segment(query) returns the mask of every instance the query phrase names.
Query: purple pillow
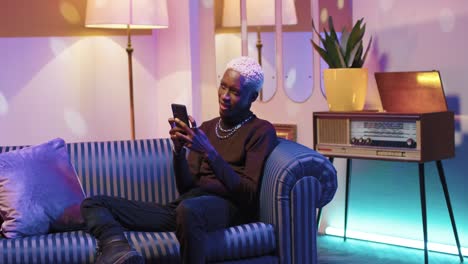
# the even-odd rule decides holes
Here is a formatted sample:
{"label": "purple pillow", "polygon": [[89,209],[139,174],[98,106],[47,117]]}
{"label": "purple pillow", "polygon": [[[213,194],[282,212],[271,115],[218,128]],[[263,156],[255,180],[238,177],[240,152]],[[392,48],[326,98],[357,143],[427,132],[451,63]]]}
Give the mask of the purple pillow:
{"label": "purple pillow", "polygon": [[80,204],[85,196],[81,184],[71,163],[64,140],[57,138],[46,143],[0,154],[0,215],[3,220],[0,231],[4,237],[9,238],[43,234],[53,231],[65,231],[79,227],[83,222],[80,212]]}

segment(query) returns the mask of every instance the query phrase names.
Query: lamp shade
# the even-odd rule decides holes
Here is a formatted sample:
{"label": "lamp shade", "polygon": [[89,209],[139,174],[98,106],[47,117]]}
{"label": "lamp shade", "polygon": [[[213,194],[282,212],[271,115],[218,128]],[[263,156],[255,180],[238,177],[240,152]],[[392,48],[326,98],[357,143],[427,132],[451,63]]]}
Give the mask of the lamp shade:
{"label": "lamp shade", "polygon": [[86,17],[85,26],[93,28],[127,28],[128,24],[132,29],[143,29],[164,28],[168,28],[168,21],[167,4],[166,0],[87,0]]}
{"label": "lamp shade", "polygon": [[[247,22],[248,26],[270,26],[275,25],[275,0],[246,0]],[[223,12],[222,25],[226,27],[236,27],[240,26],[240,0],[225,0],[224,3]],[[282,25],[292,25],[297,24],[297,19],[294,0],[283,0],[282,5]]]}

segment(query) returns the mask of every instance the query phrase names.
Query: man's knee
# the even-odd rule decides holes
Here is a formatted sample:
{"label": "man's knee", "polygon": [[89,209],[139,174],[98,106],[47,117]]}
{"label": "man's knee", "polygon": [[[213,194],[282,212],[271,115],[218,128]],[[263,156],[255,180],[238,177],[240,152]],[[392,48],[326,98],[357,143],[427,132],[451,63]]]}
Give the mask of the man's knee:
{"label": "man's knee", "polygon": [[110,211],[110,205],[108,196],[92,196],[94,197],[89,197],[83,200],[81,204],[81,214],[83,217],[89,230],[92,231],[93,228],[96,229],[108,224],[114,220],[114,218]]}
{"label": "man's knee", "polygon": [[83,200],[81,204],[82,209],[83,208],[86,208],[93,207],[97,205],[100,205],[102,202],[100,198],[100,196],[91,196],[93,197],[88,197]]}
{"label": "man's knee", "polygon": [[191,199],[184,200],[177,206],[176,211],[176,215],[178,219],[181,218],[192,218],[196,215],[197,215],[199,210],[198,209],[199,205],[196,200],[194,202],[195,197]]}
{"label": "man's knee", "polygon": [[81,210],[82,212],[87,210],[88,209],[100,207],[105,207],[106,205],[106,196],[93,196],[84,199],[81,204]]}
{"label": "man's knee", "polygon": [[177,206],[176,211],[176,216],[178,224],[186,225],[187,224],[191,224],[202,221],[204,212],[203,214],[204,209],[203,204],[209,200],[209,196],[200,196],[202,197],[197,197],[184,200]]}

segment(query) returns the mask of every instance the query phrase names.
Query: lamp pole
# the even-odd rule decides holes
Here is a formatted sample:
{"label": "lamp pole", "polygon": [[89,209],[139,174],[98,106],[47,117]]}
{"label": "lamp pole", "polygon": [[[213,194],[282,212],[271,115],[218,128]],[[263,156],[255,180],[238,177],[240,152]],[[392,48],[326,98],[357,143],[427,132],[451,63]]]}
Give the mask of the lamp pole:
{"label": "lamp pole", "polygon": [[133,50],[131,40],[131,30],[136,29],[145,29],[168,28],[168,23],[167,0],[138,1],[134,0],[104,1],[99,0],[87,0],[86,11],[86,17],[85,26],[92,28],[102,28],[123,29],[127,29],[127,37],[128,41],[126,50],[128,57],[129,94],[130,108],[131,139],[135,141],[135,121],[133,76],[132,57]]}
{"label": "lamp pole", "polygon": [[[261,38],[260,27],[257,27],[257,40],[256,45],[258,52],[258,62],[261,67],[262,65],[262,54],[261,52],[263,45],[261,41]],[[260,89],[259,96],[260,101],[263,101],[263,89]]]}
{"label": "lamp pole", "polygon": [[133,75],[132,60],[132,56],[133,50],[131,42],[131,31],[130,26],[131,25],[127,24],[127,37],[128,41],[126,51],[127,51],[128,59],[129,84],[130,109],[131,134],[131,139],[135,141],[135,124],[134,109],[134,105],[133,84]]}

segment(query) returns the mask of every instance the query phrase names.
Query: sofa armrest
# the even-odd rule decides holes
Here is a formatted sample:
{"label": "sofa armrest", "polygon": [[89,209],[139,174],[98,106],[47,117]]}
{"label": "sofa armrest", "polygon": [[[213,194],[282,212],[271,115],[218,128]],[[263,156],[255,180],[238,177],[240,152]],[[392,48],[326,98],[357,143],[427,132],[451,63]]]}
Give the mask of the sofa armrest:
{"label": "sofa armrest", "polygon": [[276,230],[279,257],[281,263],[316,263],[316,237],[317,231],[315,223],[316,209],[325,205],[332,200],[337,188],[337,181],[336,170],[328,159],[312,149],[291,141],[280,139],[278,144],[268,158],[264,170],[260,192],[260,221],[272,224]]}

